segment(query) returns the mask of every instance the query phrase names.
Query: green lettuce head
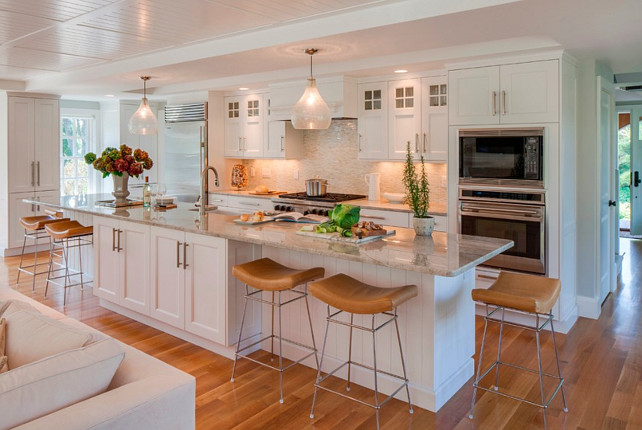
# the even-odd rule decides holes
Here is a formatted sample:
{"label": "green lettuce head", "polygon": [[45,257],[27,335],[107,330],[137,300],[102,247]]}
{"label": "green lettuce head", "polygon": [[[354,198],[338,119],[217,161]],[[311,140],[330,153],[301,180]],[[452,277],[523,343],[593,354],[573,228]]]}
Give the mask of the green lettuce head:
{"label": "green lettuce head", "polygon": [[344,229],[349,229],[355,224],[359,222],[360,216],[360,207],[347,204],[337,204],[334,208],[329,214],[329,218],[338,226]]}

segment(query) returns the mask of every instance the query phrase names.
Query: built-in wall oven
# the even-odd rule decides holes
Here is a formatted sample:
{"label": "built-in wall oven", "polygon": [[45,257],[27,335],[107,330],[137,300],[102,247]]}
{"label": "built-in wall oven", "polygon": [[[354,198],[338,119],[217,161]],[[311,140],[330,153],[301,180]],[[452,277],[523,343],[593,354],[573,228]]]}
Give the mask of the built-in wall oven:
{"label": "built-in wall oven", "polygon": [[460,230],[462,234],[508,239],[514,241],[514,246],[508,250],[484,263],[485,265],[514,270],[542,274],[546,274],[547,268],[546,253],[545,190],[512,189],[487,187],[460,186],[459,195],[459,206]]}
{"label": "built-in wall oven", "polygon": [[459,184],[483,184],[511,186],[543,187],[543,128],[502,128],[500,129],[465,129],[459,130]]}

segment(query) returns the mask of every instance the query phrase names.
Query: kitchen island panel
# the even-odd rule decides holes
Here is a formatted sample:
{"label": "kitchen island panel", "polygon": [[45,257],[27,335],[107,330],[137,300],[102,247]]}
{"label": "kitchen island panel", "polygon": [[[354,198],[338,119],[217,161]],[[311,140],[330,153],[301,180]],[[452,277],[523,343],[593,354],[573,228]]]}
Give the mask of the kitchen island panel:
{"label": "kitchen island panel", "polygon": [[[358,280],[382,287],[388,287],[414,284],[419,287],[419,296],[398,307],[399,326],[413,402],[435,412],[473,375],[474,369],[473,359],[475,343],[474,330],[474,305],[470,297],[470,292],[474,286],[474,268],[456,277],[442,277],[327,257],[321,260],[314,256],[310,258],[298,252],[263,246],[263,255],[285,265],[301,269],[320,265],[326,269],[325,278],[340,273],[344,273]],[[393,373],[402,374],[394,325],[390,325],[377,333],[377,364],[380,369]],[[299,302],[282,308],[284,337],[309,345],[310,337],[306,322],[305,303]],[[331,324],[323,367],[324,372],[331,371],[348,358],[349,328]],[[354,329],[352,354],[353,360],[369,366],[373,366],[372,338],[369,333]],[[310,295],[310,305],[317,346],[321,350],[326,325],[327,305]],[[374,385],[371,371],[353,366],[352,376],[355,383],[373,389]],[[390,395],[398,386],[397,382],[384,375],[379,378],[379,390]],[[284,343],[284,355],[291,359],[301,357],[304,351],[296,346]],[[370,315],[354,315],[354,323],[368,327],[373,322]],[[264,312],[263,317],[264,336],[269,335],[270,315]],[[302,363],[315,368],[314,358],[310,357]],[[336,375],[347,379],[347,369],[343,369]],[[396,397],[405,401],[405,393],[403,389]],[[263,349],[270,350],[269,342],[263,345]],[[349,315],[343,314],[343,319],[348,323]],[[384,320],[377,317],[379,323]]]}

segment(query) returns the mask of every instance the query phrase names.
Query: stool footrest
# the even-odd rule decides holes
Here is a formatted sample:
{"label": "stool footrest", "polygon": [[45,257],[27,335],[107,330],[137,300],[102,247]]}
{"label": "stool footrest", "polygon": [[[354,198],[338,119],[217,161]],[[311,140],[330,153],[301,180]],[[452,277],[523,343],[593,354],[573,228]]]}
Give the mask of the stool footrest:
{"label": "stool footrest", "polygon": [[235,353],[236,357],[247,359],[256,363],[275,370],[280,371],[284,371],[308,358],[309,357],[315,354],[316,350],[312,347],[286,338],[281,338],[281,342],[285,342],[313,351],[301,358],[282,368],[276,367],[260,361],[247,355],[241,354],[241,352],[250,348],[265,341],[272,339],[279,339],[279,336],[275,335],[269,335],[250,344],[238,349]]}
{"label": "stool footrest", "polygon": [[345,398],[353,400],[370,407],[378,409],[384,405],[396,395],[397,393],[408,385],[408,380],[398,375],[378,369],[376,371],[377,373],[386,375],[402,381],[401,385],[381,402],[377,404],[373,404],[345,394],[327,387],[321,385],[328,377],[332,376],[337,372],[349,364],[353,365],[373,371],[375,371],[373,367],[360,363],[352,361],[346,361],[324,376],[319,379],[315,382],[315,387],[337,394]]}

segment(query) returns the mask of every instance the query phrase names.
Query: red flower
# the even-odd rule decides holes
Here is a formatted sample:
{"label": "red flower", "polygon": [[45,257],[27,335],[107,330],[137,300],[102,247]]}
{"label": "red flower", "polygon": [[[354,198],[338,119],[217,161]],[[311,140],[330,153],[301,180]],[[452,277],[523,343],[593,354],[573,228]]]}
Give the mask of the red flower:
{"label": "red flower", "polygon": [[142,163],[134,163],[129,166],[129,168],[128,173],[132,176],[139,176],[143,171],[143,167]]}
{"label": "red flower", "polygon": [[114,161],[114,168],[119,172],[127,172],[130,167],[129,163],[123,158]]}

